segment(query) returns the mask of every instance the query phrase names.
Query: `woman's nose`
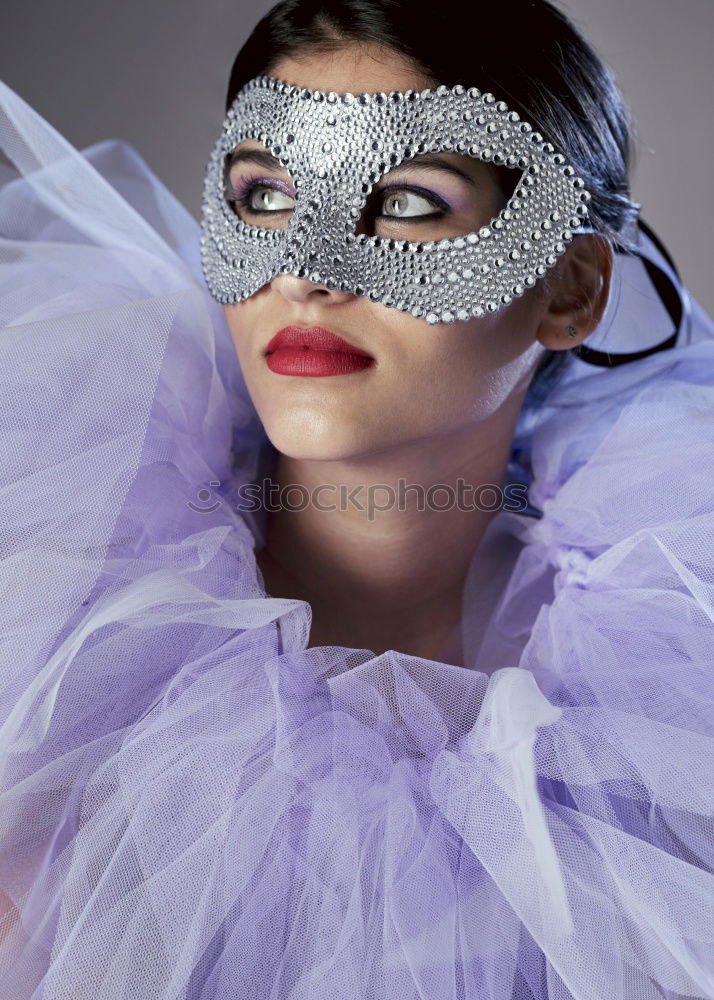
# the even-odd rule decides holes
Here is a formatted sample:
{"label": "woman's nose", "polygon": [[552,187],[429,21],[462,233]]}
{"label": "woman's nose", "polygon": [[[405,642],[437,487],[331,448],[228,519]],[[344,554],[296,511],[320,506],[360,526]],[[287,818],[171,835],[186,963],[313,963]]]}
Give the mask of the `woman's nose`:
{"label": "woman's nose", "polygon": [[337,289],[330,289],[326,285],[314,283],[307,278],[301,278],[291,273],[282,273],[275,276],[270,283],[271,287],[286,299],[292,301],[303,301],[312,295],[321,297],[327,305],[331,302],[337,304],[355,297],[354,293],[341,291]]}

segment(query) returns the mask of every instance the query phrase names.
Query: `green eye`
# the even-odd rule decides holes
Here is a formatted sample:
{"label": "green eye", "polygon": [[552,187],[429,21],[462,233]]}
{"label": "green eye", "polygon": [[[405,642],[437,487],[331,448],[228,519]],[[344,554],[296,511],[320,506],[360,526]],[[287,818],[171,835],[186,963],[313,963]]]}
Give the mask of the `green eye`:
{"label": "green eye", "polygon": [[433,201],[408,189],[390,190],[386,195],[383,202],[383,209],[382,216],[390,218],[422,218],[426,216],[433,216],[442,214],[441,210],[435,206]]}
{"label": "green eye", "polygon": [[250,190],[245,198],[244,206],[251,211],[261,212],[265,211],[270,212],[290,210],[294,207],[294,199],[283,192],[269,186],[255,185]]}
{"label": "green eye", "polygon": [[237,179],[234,184],[229,181],[226,194],[227,201],[239,207],[242,212],[249,214],[276,214],[292,210],[296,201],[289,191],[284,190],[279,180],[274,185],[266,180],[247,177]]}

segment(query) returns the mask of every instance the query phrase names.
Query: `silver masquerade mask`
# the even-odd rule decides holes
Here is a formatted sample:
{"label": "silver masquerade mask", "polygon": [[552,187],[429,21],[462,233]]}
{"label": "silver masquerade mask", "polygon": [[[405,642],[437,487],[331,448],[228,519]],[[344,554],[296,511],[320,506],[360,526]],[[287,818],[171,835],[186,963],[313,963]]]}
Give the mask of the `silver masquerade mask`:
{"label": "silver masquerade mask", "polygon": [[[301,88],[265,75],[247,81],[232,103],[206,169],[202,208],[201,262],[208,290],[219,303],[232,303],[244,300],[280,273],[289,272],[329,288],[352,292],[434,323],[461,321],[495,312],[534,285],[565,251],[576,227],[585,233],[590,193],[559,151],[494,95],[460,85],[429,90],[353,95]],[[374,182],[404,160],[439,151],[454,151],[523,172],[505,208],[487,225],[466,235],[434,241],[411,241],[354,233]],[[226,198],[225,184],[227,157],[246,139],[261,142],[291,175],[296,195],[289,224],[280,229],[249,225],[235,215]]]}

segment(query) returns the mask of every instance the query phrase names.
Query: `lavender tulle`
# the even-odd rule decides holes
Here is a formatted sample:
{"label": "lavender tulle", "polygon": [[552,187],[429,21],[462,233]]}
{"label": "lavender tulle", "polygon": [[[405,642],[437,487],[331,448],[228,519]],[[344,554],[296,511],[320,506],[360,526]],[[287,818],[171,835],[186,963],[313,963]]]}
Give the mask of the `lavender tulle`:
{"label": "lavender tulle", "polygon": [[[254,556],[266,528],[260,512],[238,510],[239,489],[270,467],[272,451],[246,390],[220,306],[209,297],[200,274],[197,224],[128,145],[110,140],[79,153],[9,88],[0,83],[0,142],[10,164],[0,168],[0,607],[0,996],[12,1000],[674,1000],[714,997],[714,324],[690,296],[687,340],[634,363],[606,369],[577,364],[534,414],[521,416],[514,445],[537,517],[503,509],[495,515],[470,568],[463,595],[462,637],[466,666],[348,647],[308,648],[311,608],[305,601],[269,598]],[[631,326],[621,310],[605,332],[613,351]]]}

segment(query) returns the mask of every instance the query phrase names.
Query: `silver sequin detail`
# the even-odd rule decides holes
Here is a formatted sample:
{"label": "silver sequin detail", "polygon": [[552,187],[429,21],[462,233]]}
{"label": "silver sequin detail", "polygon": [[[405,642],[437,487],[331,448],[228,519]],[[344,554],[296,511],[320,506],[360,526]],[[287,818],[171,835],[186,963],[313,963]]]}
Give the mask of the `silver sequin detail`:
{"label": "silver sequin detail", "polygon": [[[201,261],[209,293],[220,303],[242,302],[278,274],[289,272],[329,287],[351,292],[434,323],[449,323],[493,313],[532,287],[565,250],[576,229],[587,221],[590,194],[574,170],[545,138],[491,94],[459,85],[428,90],[354,95],[299,88],[266,75],[247,82],[230,107],[206,168],[202,206]],[[455,150],[481,159],[515,166],[523,172],[507,205],[490,224],[473,233],[437,241],[408,241],[354,233],[372,186],[398,163],[426,152]],[[234,214],[224,194],[224,167],[228,154],[247,139],[259,141],[278,158],[291,175],[297,194],[288,227],[277,229],[248,225]]]}

